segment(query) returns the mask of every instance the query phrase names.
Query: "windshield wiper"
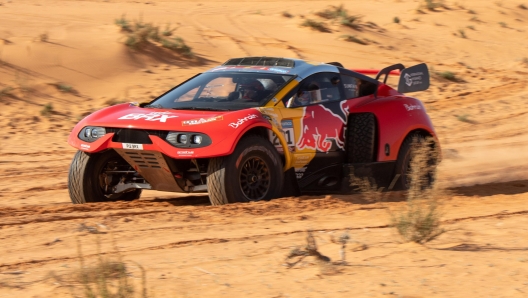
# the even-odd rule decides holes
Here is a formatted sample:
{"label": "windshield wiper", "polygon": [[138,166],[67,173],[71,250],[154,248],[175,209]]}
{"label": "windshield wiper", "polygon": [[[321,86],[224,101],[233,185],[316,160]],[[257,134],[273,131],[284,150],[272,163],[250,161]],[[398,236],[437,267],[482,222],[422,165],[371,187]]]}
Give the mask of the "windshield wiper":
{"label": "windshield wiper", "polygon": [[147,104],[149,105],[145,105],[144,108],[152,108],[163,109],[164,107],[162,105],[158,104]]}
{"label": "windshield wiper", "polygon": [[230,109],[220,108],[201,107],[200,107],[176,107],[178,108],[173,108],[171,109],[178,110],[199,110],[216,111],[231,111]]}

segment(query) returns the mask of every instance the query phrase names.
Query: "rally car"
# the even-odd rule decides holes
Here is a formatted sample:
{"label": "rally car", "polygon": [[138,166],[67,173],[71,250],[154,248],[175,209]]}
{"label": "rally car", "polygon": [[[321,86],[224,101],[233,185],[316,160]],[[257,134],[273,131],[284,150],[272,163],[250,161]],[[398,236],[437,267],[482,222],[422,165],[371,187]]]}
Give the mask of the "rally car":
{"label": "rally car", "polygon": [[[370,70],[351,70],[336,62],[322,63],[294,59],[267,57],[245,57],[232,59],[217,67],[196,75],[149,102],[120,104],[102,109],[86,117],[75,126],[68,139],[69,144],[78,149],[70,165],[68,185],[71,200],[74,204],[138,199],[143,189],[177,192],[207,192],[213,205],[264,200],[283,196],[322,192],[326,193],[350,191],[350,175],[362,175],[375,179],[378,186],[390,185],[395,189],[406,189],[409,185],[408,173],[412,139],[418,137],[431,137],[437,147],[437,138],[431,122],[420,100],[404,95],[404,93],[427,90],[429,83],[429,74],[426,64],[406,68],[399,63],[380,70],[374,79],[368,75]],[[397,91],[386,84],[388,74],[400,74]]]}

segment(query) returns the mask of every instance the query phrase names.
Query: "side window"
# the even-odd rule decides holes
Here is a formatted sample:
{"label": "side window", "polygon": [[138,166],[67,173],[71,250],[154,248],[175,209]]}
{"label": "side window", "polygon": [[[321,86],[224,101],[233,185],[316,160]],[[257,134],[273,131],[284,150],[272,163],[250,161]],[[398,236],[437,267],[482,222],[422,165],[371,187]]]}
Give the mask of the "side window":
{"label": "side window", "polygon": [[377,86],[376,84],[348,75],[342,74],[341,78],[343,82],[344,91],[346,99],[351,99],[353,98],[367,96],[375,93]]}
{"label": "side window", "polygon": [[358,97],[358,96],[360,81],[362,81],[354,77],[346,75],[341,76],[343,83],[345,98],[348,99]]}
{"label": "side window", "polygon": [[341,93],[340,88],[340,75],[336,73],[317,73],[303,80],[294,94],[287,98],[285,105],[288,107],[295,107],[341,100],[344,98]]}

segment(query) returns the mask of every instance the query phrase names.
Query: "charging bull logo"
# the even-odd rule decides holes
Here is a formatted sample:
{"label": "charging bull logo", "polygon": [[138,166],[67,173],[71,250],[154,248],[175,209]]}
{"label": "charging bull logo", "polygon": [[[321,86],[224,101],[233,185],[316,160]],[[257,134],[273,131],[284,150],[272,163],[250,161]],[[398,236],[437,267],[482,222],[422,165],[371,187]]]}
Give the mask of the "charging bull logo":
{"label": "charging bull logo", "polygon": [[301,122],[302,128],[300,137],[297,146],[299,149],[308,148],[315,149],[322,152],[327,152],[332,148],[332,139],[340,149],[344,149],[344,142],[343,129],[345,122],[343,118],[321,105],[306,106],[304,112]]}

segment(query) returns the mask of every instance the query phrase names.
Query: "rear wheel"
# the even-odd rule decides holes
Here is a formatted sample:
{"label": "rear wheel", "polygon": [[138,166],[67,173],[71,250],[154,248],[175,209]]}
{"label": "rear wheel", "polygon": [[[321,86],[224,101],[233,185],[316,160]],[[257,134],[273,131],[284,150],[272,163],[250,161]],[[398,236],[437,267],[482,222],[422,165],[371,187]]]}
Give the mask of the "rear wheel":
{"label": "rear wheel", "polygon": [[[421,180],[415,183],[420,183],[420,188],[430,187],[434,182],[436,171],[436,166],[437,160],[436,153],[434,149],[434,143],[428,144],[425,137],[416,133],[408,136],[401,145],[395,169],[395,174],[398,178],[394,186],[394,190],[408,190],[412,184],[412,177],[411,173],[412,167],[422,167],[419,173],[414,177]],[[412,159],[419,154],[424,154],[425,163],[421,163]],[[421,152],[420,150],[425,150]]]}
{"label": "rear wheel", "polygon": [[284,174],[282,168],[282,163],[279,154],[269,141],[259,136],[254,135],[242,138],[233,153],[227,157],[214,158],[209,161],[207,183],[210,200],[212,205],[220,205],[237,202],[245,202],[267,200],[280,196],[282,188]]}
{"label": "rear wheel", "polygon": [[357,114],[350,114],[348,121],[347,128],[346,143],[347,141],[347,157],[349,163],[367,163],[375,161],[376,131],[376,119],[373,113],[359,113]]}
{"label": "rear wheel", "polygon": [[69,171],[68,182],[68,188],[71,201],[75,204],[81,204],[95,202],[102,202],[117,201],[121,200],[128,201],[139,199],[141,193],[141,189],[135,189],[128,192],[113,194],[110,188],[117,184],[122,176],[113,174],[117,170],[126,170],[131,168],[114,150],[109,150],[101,153],[89,154],[82,151],[78,151],[73,158]]}

